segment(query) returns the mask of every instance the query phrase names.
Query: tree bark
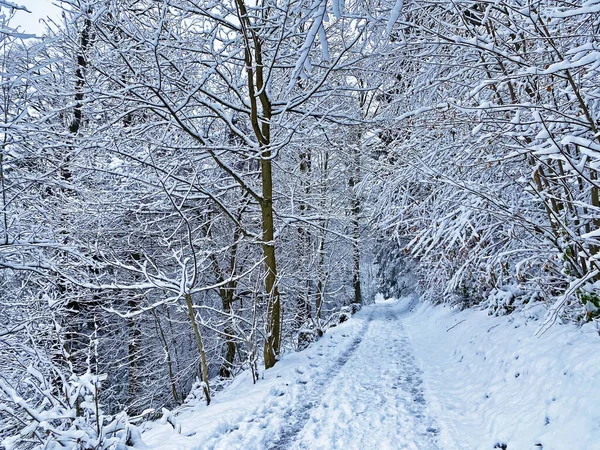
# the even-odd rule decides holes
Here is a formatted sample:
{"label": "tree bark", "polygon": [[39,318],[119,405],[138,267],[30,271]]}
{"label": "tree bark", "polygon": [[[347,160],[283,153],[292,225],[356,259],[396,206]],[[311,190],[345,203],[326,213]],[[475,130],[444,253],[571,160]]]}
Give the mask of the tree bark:
{"label": "tree bark", "polygon": [[262,229],[262,247],[264,260],[265,282],[265,292],[267,296],[267,305],[266,336],[263,353],[265,369],[275,366],[280,349],[281,327],[281,310],[280,297],[277,285],[277,267],[274,240],[273,196],[271,132],[272,104],[267,92],[263,73],[264,67],[261,41],[253,29],[244,0],[236,0],[240,22],[244,36],[245,48],[244,55],[246,66],[248,92],[250,103],[250,118],[254,134],[258,142],[260,151],[262,194],[260,201]]}
{"label": "tree bark", "polygon": [[359,181],[360,175],[360,154],[358,148],[353,148],[354,165],[353,172],[349,181],[349,185],[351,192],[352,235],[353,249],[353,284],[354,294],[352,303],[362,304],[361,278],[360,274],[361,270],[360,259],[360,223],[359,219],[361,208],[360,199],[356,191],[356,187]]}
{"label": "tree bark", "polygon": [[208,369],[207,360],[202,338],[199,329],[195,316],[191,295],[192,294],[186,293],[185,298],[189,318],[192,326],[198,349],[200,355],[201,373],[203,385],[203,389],[205,396],[207,405],[209,405],[211,401],[210,389],[208,375]]}
{"label": "tree bark", "polygon": [[268,298],[267,309],[267,335],[264,346],[264,360],[265,368],[267,369],[275,365],[280,348],[281,322],[281,310],[280,297],[277,285],[277,273],[275,247],[273,242],[274,236],[273,204],[272,195],[273,190],[272,183],[272,168],[270,156],[271,151],[265,151],[263,155],[261,163],[261,170],[263,189],[263,197],[261,206],[263,233],[263,248],[265,279],[265,287]]}

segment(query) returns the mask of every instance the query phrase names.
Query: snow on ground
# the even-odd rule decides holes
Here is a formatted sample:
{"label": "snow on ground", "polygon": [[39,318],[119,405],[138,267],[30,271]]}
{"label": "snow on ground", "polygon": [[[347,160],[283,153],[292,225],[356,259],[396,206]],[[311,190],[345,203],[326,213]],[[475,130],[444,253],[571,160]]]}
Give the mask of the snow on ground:
{"label": "snow on ground", "polygon": [[248,373],[238,377],[228,388],[216,395],[209,407],[200,404],[181,408],[175,417],[182,430],[177,433],[170,424],[153,423],[142,437],[149,448],[167,450],[218,449],[345,449],[492,450],[497,447],[512,450],[600,450],[600,368],[598,362],[599,336],[595,326],[556,325],[539,338],[535,336],[541,322],[533,319],[541,314],[534,309],[507,317],[490,317],[484,311],[467,310],[461,312],[447,307],[422,305],[410,298],[395,302],[378,299],[377,304],[365,308],[349,321],[330,330],[319,341],[303,352],[288,354],[254,386]]}
{"label": "snow on ground", "polygon": [[424,374],[425,390],[431,410],[440,428],[440,447],[449,450],[506,448],[512,450],[600,450],[600,338],[595,324],[589,324],[580,329],[573,324],[555,325],[539,337],[535,335],[541,324],[539,306],[533,305],[530,310],[503,317],[489,317],[485,311],[470,310],[460,311],[446,307],[422,305],[412,314],[406,316],[403,321]]}
{"label": "snow on ground", "polygon": [[437,427],[427,412],[420,369],[414,363],[407,337],[398,316],[398,304],[388,303],[364,308],[349,321],[329,330],[320,340],[305,351],[286,355],[274,368],[264,372],[264,379],[253,385],[248,374],[242,375],[227,389],[215,396],[210,406],[198,405],[184,410],[175,417],[182,429],[178,434],[170,424],[156,424],[141,437],[150,448],[167,450],[186,449],[338,449],[437,449]]}

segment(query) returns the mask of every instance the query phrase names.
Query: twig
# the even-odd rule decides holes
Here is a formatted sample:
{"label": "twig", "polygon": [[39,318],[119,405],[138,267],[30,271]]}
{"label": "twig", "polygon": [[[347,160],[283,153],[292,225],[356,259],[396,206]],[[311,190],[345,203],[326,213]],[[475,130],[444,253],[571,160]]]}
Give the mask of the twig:
{"label": "twig", "polygon": [[464,319],[462,320],[450,327],[451,328],[446,329],[446,333],[447,332],[454,328],[460,324],[466,321],[466,319]]}

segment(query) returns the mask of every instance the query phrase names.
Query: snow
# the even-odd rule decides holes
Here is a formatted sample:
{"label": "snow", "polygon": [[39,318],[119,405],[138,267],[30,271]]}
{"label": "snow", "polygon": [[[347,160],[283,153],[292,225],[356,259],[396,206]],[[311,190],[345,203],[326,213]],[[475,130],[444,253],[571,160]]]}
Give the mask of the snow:
{"label": "snow", "polygon": [[390,36],[391,33],[394,25],[400,17],[401,11],[403,7],[403,0],[397,0],[394,7],[391,12],[390,17],[387,23],[386,30],[386,36]]}
{"label": "snow", "polygon": [[237,378],[230,387],[216,396],[209,407],[200,404],[182,410],[175,418],[181,429],[181,434],[176,433],[170,424],[156,423],[141,437],[148,446],[155,449],[252,449],[283,448],[287,449],[376,448],[437,449],[435,442],[437,428],[433,419],[428,415],[422,385],[420,369],[416,366],[399,317],[398,302],[386,302],[365,308],[348,321],[329,330],[319,341],[304,351],[286,355],[274,368],[264,372],[264,377],[254,386],[248,373]]}
{"label": "snow", "polygon": [[374,300],[375,302],[375,304],[394,304],[398,301],[396,299],[392,298],[385,298],[381,293],[377,293]]}
{"label": "snow", "polygon": [[558,11],[558,10],[551,14],[551,17],[556,18],[564,18],[576,16],[578,15],[593,14],[600,12],[600,1],[596,0],[590,0],[585,2],[578,8],[568,9],[564,11]]}
{"label": "snow", "polygon": [[335,17],[339,19],[342,15],[342,13],[344,10],[345,5],[345,1],[343,0],[333,0],[333,12]]}
{"label": "snow", "polygon": [[296,436],[292,445],[285,441],[280,448],[301,449],[373,449],[377,448],[428,449],[437,449],[436,436],[439,430],[427,410],[422,384],[422,372],[415,364],[408,338],[397,315],[397,307],[380,305],[369,310],[369,326],[354,352],[351,347],[348,358],[328,384],[307,414],[304,426]]}
{"label": "snow", "polygon": [[329,55],[326,36],[323,28],[323,24],[326,20],[326,10],[327,2],[322,0],[316,0],[313,8],[315,11],[312,16],[312,23],[306,35],[305,41],[298,53],[298,59],[288,86],[288,91],[291,91],[295,85],[298,78],[304,73],[303,70],[309,71],[311,67],[309,52],[314,42],[317,35],[320,37],[321,43],[323,59],[328,61]]}
{"label": "snow", "polygon": [[154,449],[368,449],[373,448],[431,450],[492,449],[502,445],[511,450],[600,450],[600,391],[595,388],[600,380],[600,370],[597,359],[598,329],[595,322],[580,328],[574,325],[556,325],[537,337],[546,309],[538,303],[510,316],[489,316],[486,311],[456,309],[419,303],[413,296],[396,301],[377,295],[375,304],[364,308],[348,321],[331,329],[318,341],[302,352],[287,354],[254,385],[249,373],[236,378],[229,387],[216,395],[208,408],[203,404],[188,405],[169,415],[169,419],[153,423],[142,435],[143,444]]}
{"label": "snow", "polygon": [[430,400],[430,408],[440,427],[440,446],[445,449],[491,449],[498,444],[505,444],[509,450],[589,450],[600,449],[600,392],[596,387],[600,381],[600,366],[597,358],[599,339],[596,323],[580,328],[572,324],[556,325],[537,338],[536,333],[542,323],[535,318],[544,316],[537,311],[541,305],[537,304],[520,313],[501,317],[490,316],[484,311],[466,310],[462,312],[448,307],[423,305],[413,314],[405,318],[404,323],[424,372],[425,393]]}

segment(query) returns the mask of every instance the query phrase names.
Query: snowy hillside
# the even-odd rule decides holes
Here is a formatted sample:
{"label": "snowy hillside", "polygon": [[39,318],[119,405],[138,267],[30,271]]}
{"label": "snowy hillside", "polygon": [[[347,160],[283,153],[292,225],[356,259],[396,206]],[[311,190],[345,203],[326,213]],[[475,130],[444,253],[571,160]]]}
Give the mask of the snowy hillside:
{"label": "snowy hillside", "polygon": [[600,366],[594,352],[598,344],[598,331],[591,326],[580,329],[571,325],[557,325],[538,339],[535,334],[540,322],[527,318],[527,313],[506,317],[491,317],[482,311],[459,311],[439,306],[418,305],[408,297],[397,302],[383,302],[365,308],[349,321],[332,329],[320,340],[305,351],[289,354],[253,386],[249,374],[242,375],[207,407],[201,403],[181,408],[173,419],[178,431],[170,423],[154,424],[141,436],[148,447],[155,449],[340,449],[491,450],[498,447],[516,450],[589,450],[600,448],[600,391],[593,388],[600,380]]}

